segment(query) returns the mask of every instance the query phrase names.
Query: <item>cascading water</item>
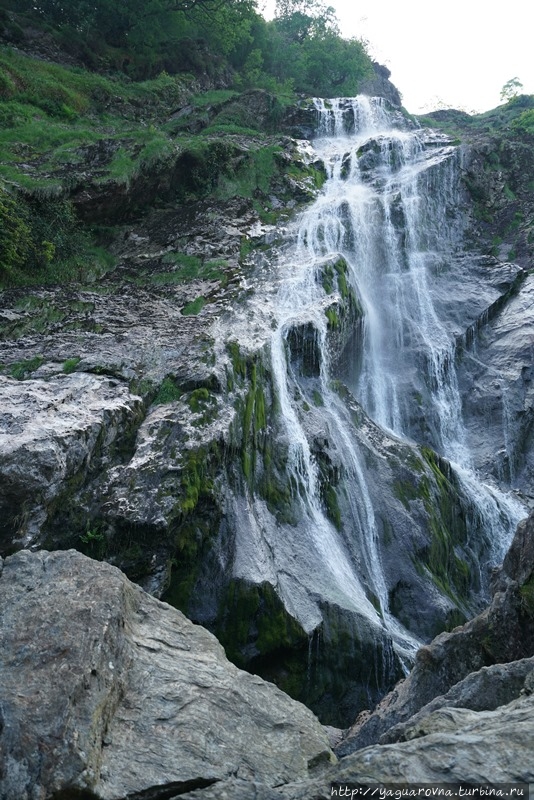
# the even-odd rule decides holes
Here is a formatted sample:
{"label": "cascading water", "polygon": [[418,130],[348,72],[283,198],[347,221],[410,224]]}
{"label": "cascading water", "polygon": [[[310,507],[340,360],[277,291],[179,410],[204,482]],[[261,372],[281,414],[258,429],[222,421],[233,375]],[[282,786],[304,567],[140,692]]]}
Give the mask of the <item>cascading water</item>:
{"label": "cascading water", "polygon": [[[473,503],[477,525],[492,542],[492,559],[500,560],[518,520],[524,515],[522,506],[495,488],[481,483],[474,471],[462,415],[462,403],[455,370],[455,338],[438,315],[432,292],[432,278],[446,265],[448,254],[459,244],[462,233],[458,215],[453,212],[458,200],[454,150],[445,138],[408,127],[401,115],[389,115],[382,100],[359,97],[351,100],[315,101],[320,118],[319,135],[314,146],[327,171],[327,180],[315,203],[297,220],[293,239],[281,263],[281,284],[276,300],[276,327],[271,343],[274,382],[288,443],[288,472],[299,497],[310,544],[336,588],[331,597],[387,631],[399,656],[410,655],[418,644],[390,612],[387,587],[381,563],[376,515],[349,409],[332,386],[333,374],[329,356],[327,311],[332,302],[321,281],[321,272],[328,261],[342,258],[347,265],[349,281],[363,311],[363,323],[353,361],[343,377],[367,414],[385,431],[407,442],[414,439],[413,409],[416,404],[426,420],[425,442],[452,464],[459,484]],[[320,421],[343,466],[346,484],[351,487],[346,503],[352,540],[352,559],[323,505],[318,467],[302,417],[301,403],[306,381],[298,377],[287,356],[290,331],[311,325],[320,357],[314,390],[321,395]]]}

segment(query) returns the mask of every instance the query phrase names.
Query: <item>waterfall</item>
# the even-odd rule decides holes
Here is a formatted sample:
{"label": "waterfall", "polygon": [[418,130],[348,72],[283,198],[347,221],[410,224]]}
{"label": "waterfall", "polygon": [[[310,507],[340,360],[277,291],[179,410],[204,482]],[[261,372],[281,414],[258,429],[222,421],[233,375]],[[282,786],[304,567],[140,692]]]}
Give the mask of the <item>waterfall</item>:
{"label": "waterfall", "polygon": [[[484,484],[476,474],[462,417],[462,405],[455,367],[455,337],[437,311],[432,278],[446,268],[448,256],[460,246],[462,236],[455,149],[444,136],[412,127],[400,114],[389,113],[383,99],[362,97],[315,102],[320,121],[314,148],[326,168],[327,179],[315,202],[297,218],[279,263],[280,283],[276,298],[271,346],[273,379],[288,444],[287,469],[300,506],[309,542],[333,588],[330,597],[387,632],[401,658],[412,655],[419,643],[390,612],[387,587],[381,562],[376,512],[368,485],[363,455],[354,434],[352,412],[333,385],[334,371],[328,343],[328,311],[333,301],[320,277],[326,265],[342,257],[350,286],[362,310],[361,328],[353,343],[343,379],[368,416],[384,431],[404,442],[419,440],[413,409],[417,404],[425,418],[424,442],[450,463],[459,484],[476,509],[472,522],[491,542],[491,559],[496,563],[502,558],[518,520],[525,514],[522,506],[494,486]],[[325,509],[318,466],[301,409],[316,392],[322,400],[315,412],[316,424],[333,445],[350,489],[345,503],[351,535],[350,550]],[[307,378],[298,375],[289,355],[288,336],[305,325],[313,330],[318,357],[317,374]]]}

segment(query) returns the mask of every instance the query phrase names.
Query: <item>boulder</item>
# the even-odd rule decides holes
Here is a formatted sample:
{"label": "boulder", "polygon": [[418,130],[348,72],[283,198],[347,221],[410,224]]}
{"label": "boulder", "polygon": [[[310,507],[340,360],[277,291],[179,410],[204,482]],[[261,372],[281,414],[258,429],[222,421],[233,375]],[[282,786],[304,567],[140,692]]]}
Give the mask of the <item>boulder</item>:
{"label": "boulder", "polygon": [[231,665],[213,635],[189,622],[180,612],[146,594],[112,566],[96,562],[75,551],[49,553],[21,551],[5,560],[0,578],[0,796],[5,800],[81,797],[105,800],[139,797],[157,800],[233,777],[272,786],[308,777],[310,768],[333,758],[326,734],[312,713],[270,684]]}
{"label": "boulder", "polygon": [[532,757],[534,734],[532,723],[534,700],[532,696],[526,696],[494,711],[476,712],[466,709],[445,708],[430,715],[425,721],[424,730],[411,741],[383,746],[377,745],[366,748],[344,759],[319,779],[283,788],[280,795],[286,800],[325,800],[332,796],[331,785],[351,786],[370,783],[388,784],[441,783],[483,784],[528,783],[534,779],[534,763]]}

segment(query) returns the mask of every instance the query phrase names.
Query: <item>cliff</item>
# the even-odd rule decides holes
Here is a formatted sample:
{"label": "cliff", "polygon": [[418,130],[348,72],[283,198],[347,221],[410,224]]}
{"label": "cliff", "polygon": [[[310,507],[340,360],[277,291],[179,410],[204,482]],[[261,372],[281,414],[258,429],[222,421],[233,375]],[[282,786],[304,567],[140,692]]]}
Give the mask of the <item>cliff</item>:
{"label": "cliff", "polygon": [[[521,730],[514,763],[521,764],[530,697],[518,697],[530,669],[528,575],[506,594],[506,621],[515,615],[509,651],[489,646],[473,660],[461,643],[466,668],[439,683],[434,666],[452,629],[480,613],[490,599],[491,568],[504,556],[516,521],[532,503],[532,207],[532,135],[524,123],[530,100],[487,121],[435,120],[447,131],[421,130],[400,110],[398,94],[379,67],[366,85],[383,97],[372,108],[386,127],[337,159],[339,181],[360,175],[367,191],[384,191],[374,215],[350,217],[351,196],[329,217],[320,202],[333,166],[310,140],[342,121],[347,135],[357,131],[361,109],[348,101],[313,102],[257,89],[228,89],[225,76],[160,75],[141,83],[41,62],[13,50],[3,55],[3,113],[12,130],[3,143],[0,201],[3,286],[1,312],[0,546],[17,587],[17,564],[56,565],[59,583],[64,563],[115,584],[154,614],[171,614],[111,568],[62,551],[72,549],[121,569],[129,579],[215,633],[235,665],[262,676],[313,709],[324,723],[347,728],[361,710],[373,708],[413,663],[417,647],[441,634],[438,644],[420,651],[408,691],[431,653],[426,703],[443,694],[452,707],[468,671],[486,670],[479,679],[510,684],[487,714],[504,705]],[[403,297],[402,363],[379,362],[372,379],[391,368],[403,386],[402,435],[395,430],[394,399],[402,395],[383,382],[384,410],[366,371],[365,331],[396,280],[416,269],[428,257],[429,291],[414,309]],[[222,766],[206,757],[206,772],[149,782],[105,794],[101,777],[43,780],[44,792],[88,789],[90,797],[171,797],[171,790],[209,799],[231,790],[249,796],[238,757]],[[448,436],[434,398],[461,415],[482,489],[460,471],[443,446]],[[346,242],[352,236],[370,264],[387,264],[385,287],[373,299],[355,280]],[[304,797],[309,788],[273,789],[292,780],[289,771],[262,773],[262,751],[246,773],[266,797]],[[401,766],[390,767],[396,780],[438,780],[439,773],[422,770],[418,744],[398,749]],[[106,735],[92,730],[76,775],[97,773],[105,759]],[[409,136],[415,136],[414,162],[424,203],[415,219],[413,184],[401,185]],[[300,288],[312,310],[298,313],[282,287],[295,283],[311,259],[312,278]],[[299,262],[293,243],[326,242],[336,240],[332,252]],[[446,712],[453,731],[462,726],[479,734],[480,719]],[[314,739],[316,750],[296,755],[303,780],[325,740]],[[434,749],[459,740],[438,716]],[[446,333],[453,345],[445,358],[426,346]],[[394,721],[406,725],[417,710],[411,696]],[[457,768],[462,780],[482,780],[465,761]],[[111,700],[124,689],[122,679],[105,686]],[[531,779],[519,766],[514,777],[503,769],[502,781]],[[24,83],[32,93],[29,111],[18,89]],[[381,725],[382,704],[363,732]],[[379,747],[373,780],[386,770]],[[233,684],[249,681],[225,663]],[[347,754],[358,734],[353,730],[339,753]],[[385,225],[368,246],[376,217]],[[327,780],[350,779],[350,772],[330,772]],[[499,749],[509,732],[505,725],[495,740]],[[305,714],[288,700],[286,715]],[[496,663],[519,662],[500,674]],[[357,389],[366,379],[370,401]],[[41,86],[31,82],[32,71],[44,78]],[[288,746],[281,737],[275,758]],[[10,727],[23,711],[13,709]]]}

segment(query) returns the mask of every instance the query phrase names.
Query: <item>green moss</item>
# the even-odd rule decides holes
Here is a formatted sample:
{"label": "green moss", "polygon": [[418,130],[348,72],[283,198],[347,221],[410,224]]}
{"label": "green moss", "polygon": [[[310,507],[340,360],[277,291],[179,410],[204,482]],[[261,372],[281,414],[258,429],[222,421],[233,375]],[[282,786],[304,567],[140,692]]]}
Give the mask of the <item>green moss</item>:
{"label": "green moss", "polygon": [[200,388],[193,391],[190,395],[188,399],[188,404],[190,408],[193,412],[198,413],[205,409],[205,404],[210,400],[210,394],[207,388]]}
{"label": "green moss", "polygon": [[461,514],[458,505],[456,489],[451,483],[452,474],[448,463],[444,461],[430,448],[422,447],[421,452],[425,461],[431,468],[434,480],[434,489],[430,485],[427,478],[422,477],[419,484],[424,505],[428,515],[431,537],[430,544],[423,558],[436,583],[453,601],[461,604],[468,599],[472,582],[472,574],[470,565],[461,554],[461,548],[467,539],[467,530],[465,520]]}
{"label": "green moss", "polygon": [[250,385],[246,395],[243,409],[241,430],[242,444],[241,450],[243,473],[249,489],[253,489],[258,457],[262,450],[262,434],[266,427],[266,403],[263,387],[264,373],[260,362],[256,359],[252,361],[250,368]]}
{"label": "green moss", "polygon": [[411,502],[421,497],[421,491],[420,487],[408,481],[400,481],[396,480],[393,485],[393,494],[401,501],[405,508],[409,511]]}
{"label": "green moss", "polygon": [[323,488],[322,495],[323,502],[328,516],[338,530],[341,530],[342,526],[342,519],[336,491],[334,487],[330,485],[328,485]]}
{"label": "green moss", "polygon": [[10,376],[18,380],[23,380],[40,367],[44,362],[44,358],[41,356],[36,356],[32,358],[24,361],[17,362],[9,366],[8,373]]}
{"label": "green moss", "polygon": [[158,272],[150,276],[149,281],[157,284],[172,283],[179,284],[189,282],[193,280],[213,280],[226,281],[225,269],[229,265],[225,259],[209,259],[203,260],[198,257],[178,252],[170,252],[165,255],[161,261],[165,264],[169,264],[174,266],[173,272]]}
{"label": "green moss", "polygon": [[241,355],[239,344],[233,341],[227,343],[226,348],[230,356],[233,369],[233,375],[241,379],[246,378],[247,371],[246,366],[246,358]]}
{"label": "green moss", "polygon": [[312,393],[312,396],[313,402],[316,407],[323,407],[324,405],[323,397],[319,391],[314,389]]}
{"label": "green moss", "polygon": [[322,273],[322,282],[323,288],[326,294],[332,294],[334,290],[334,271],[331,265],[327,265],[324,269]]}
{"label": "green moss", "polygon": [[207,302],[203,295],[195,299],[182,308],[181,312],[183,316],[195,315],[199,314]]}
{"label": "green moss", "polygon": [[144,378],[137,378],[131,380],[129,384],[129,390],[132,394],[140,396],[146,402],[150,402],[155,393],[155,388],[153,383],[150,379]]}
{"label": "green moss", "polygon": [[245,651],[255,648],[257,663],[268,662],[268,657],[287,648],[297,647],[307,640],[306,634],[296,620],[288,614],[271,584],[265,582],[260,585],[252,585],[242,581],[232,580],[229,584],[220,606],[220,615],[216,630],[229,658],[240,666],[246,666],[249,658]]}
{"label": "green moss", "polygon": [[333,330],[340,328],[341,324],[340,320],[339,315],[335,308],[331,307],[326,309],[325,314],[328,320],[328,327]]}
{"label": "green moss", "polygon": [[176,384],[171,376],[166,376],[160,385],[157,393],[153,400],[153,405],[164,404],[174,402],[180,399],[182,392]]}
{"label": "green moss", "polygon": [[81,359],[80,357],[73,357],[64,361],[63,366],[63,372],[66,374],[70,374],[74,372]]}
{"label": "green moss", "polygon": [[534,619],[534,573],[520,588],[521,606],[528,617]]}
{"label": "green moss", "polygon": [[348,267],[346,262],[342,257],[336,261],[334,267],[337,274],[337,279],[338,289],[342,298],[344,299],[348,298],[350,293],[349,288],[347,281],[347,275]]}

